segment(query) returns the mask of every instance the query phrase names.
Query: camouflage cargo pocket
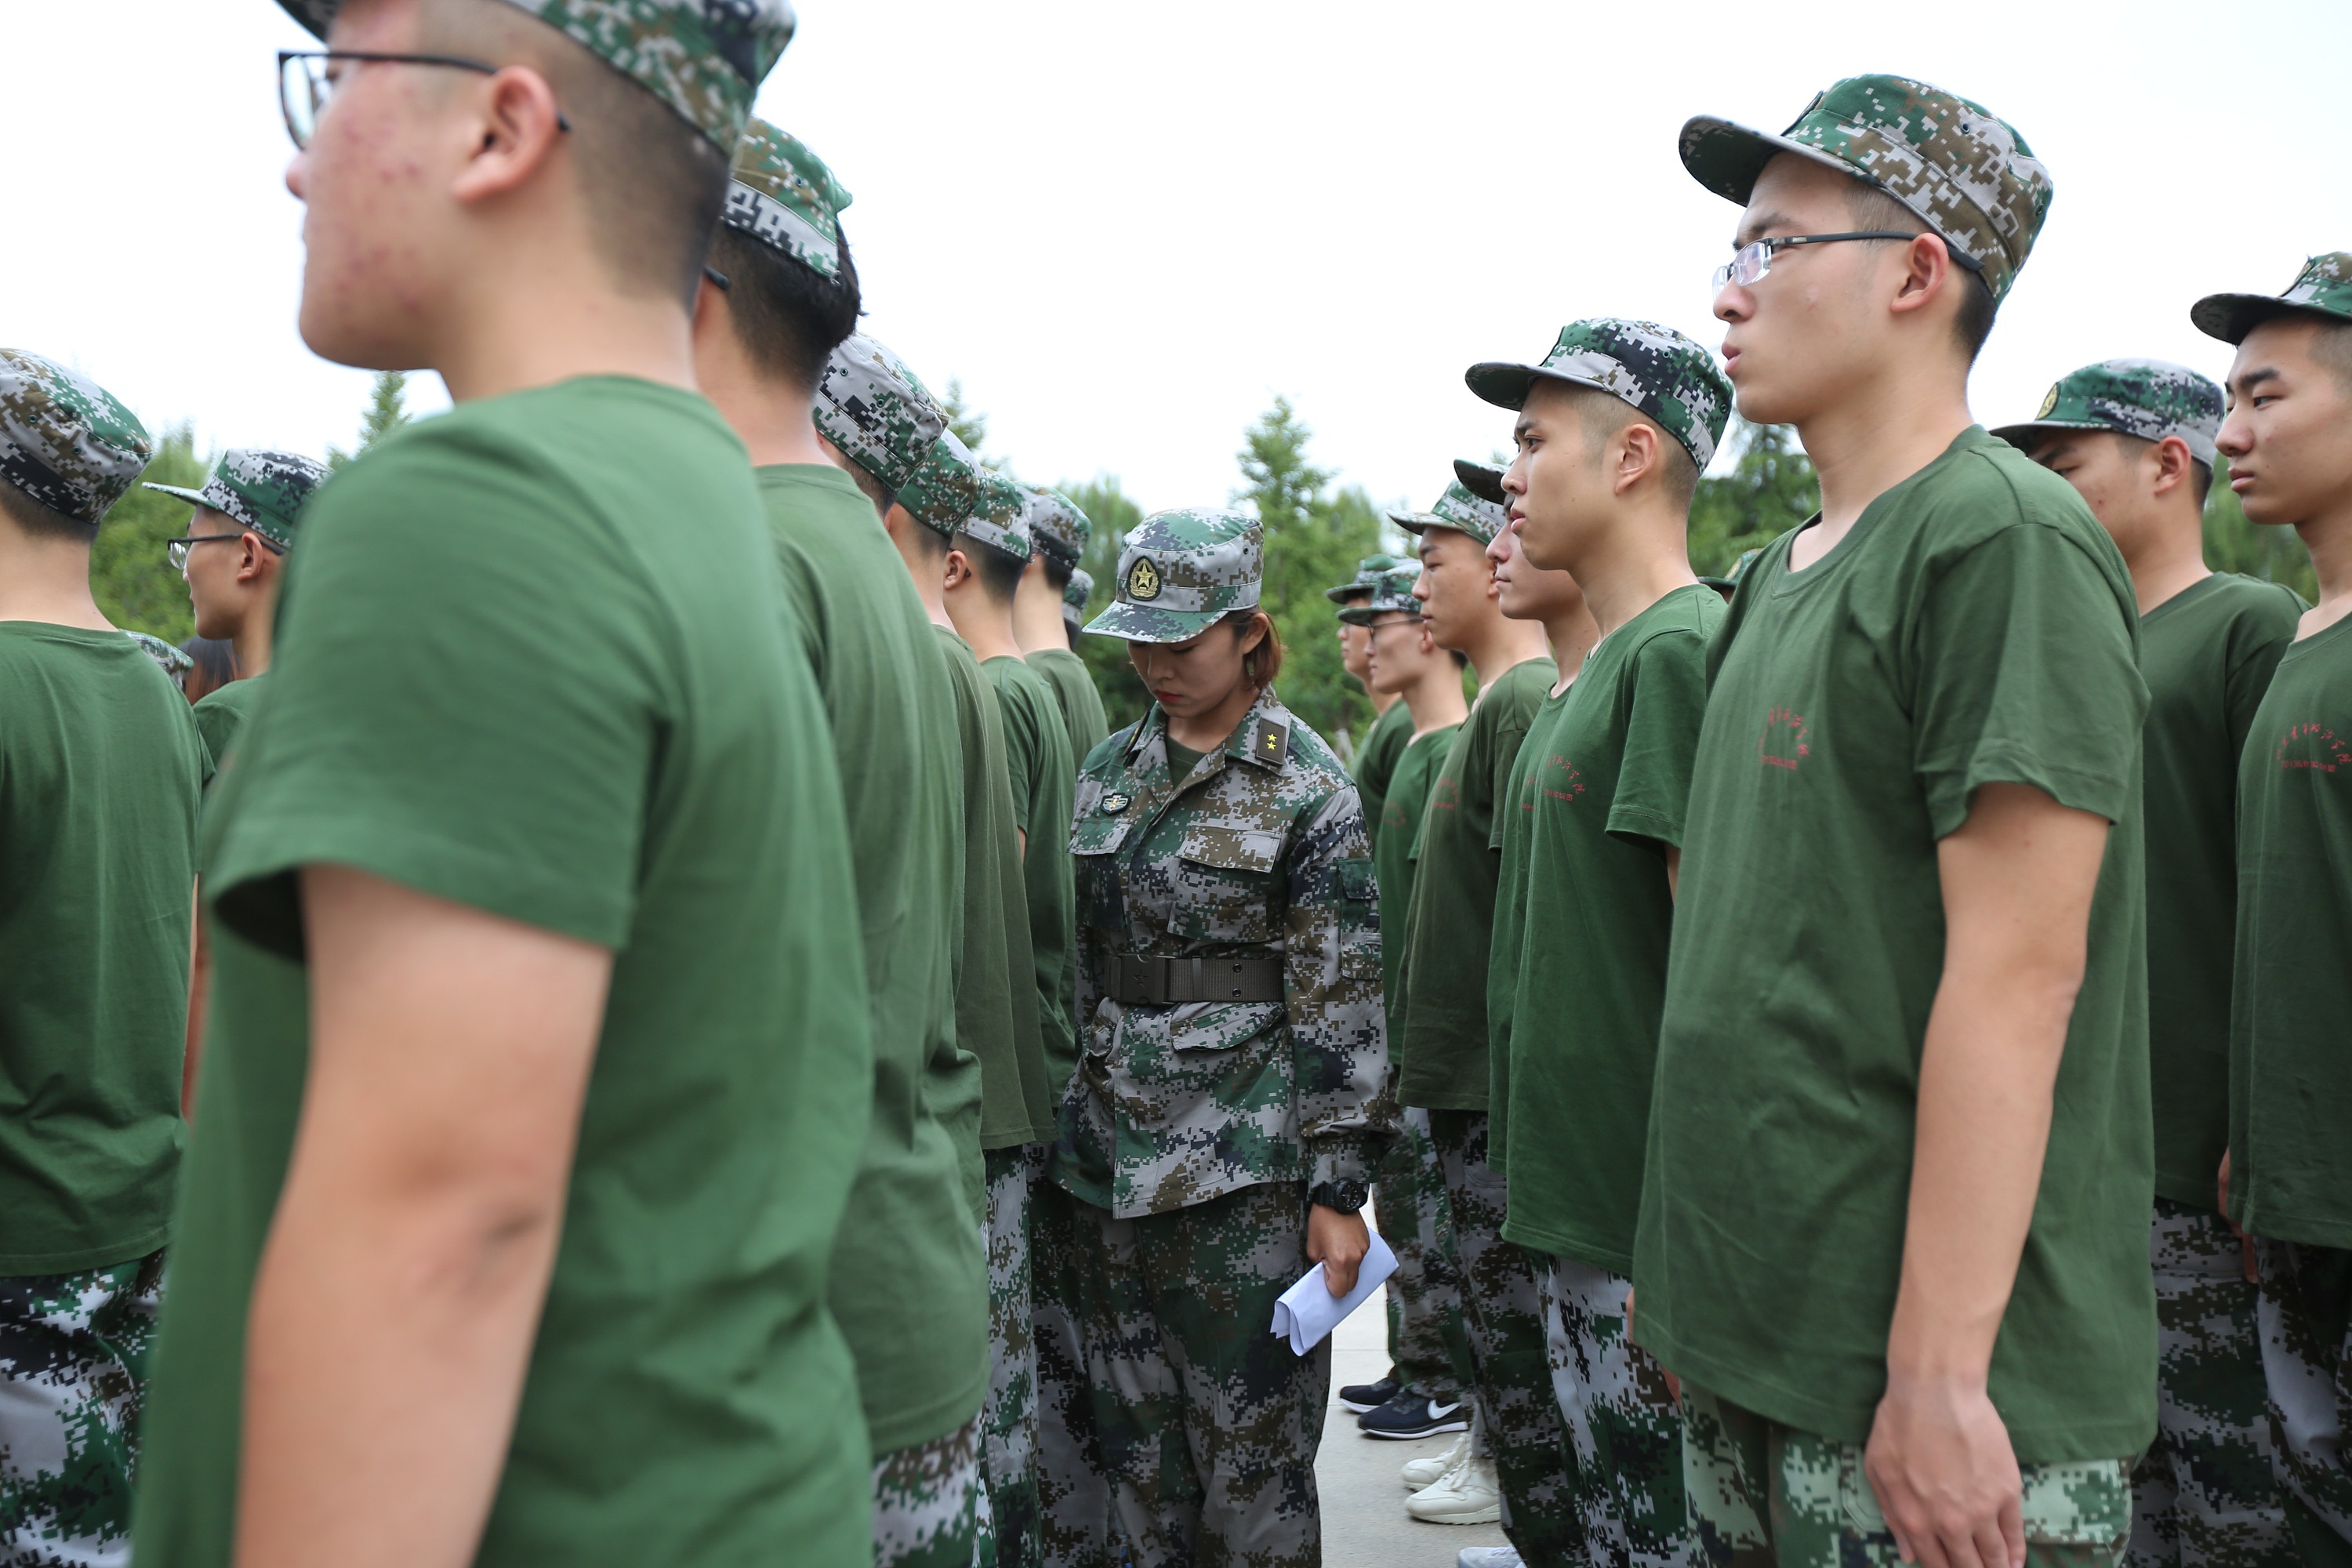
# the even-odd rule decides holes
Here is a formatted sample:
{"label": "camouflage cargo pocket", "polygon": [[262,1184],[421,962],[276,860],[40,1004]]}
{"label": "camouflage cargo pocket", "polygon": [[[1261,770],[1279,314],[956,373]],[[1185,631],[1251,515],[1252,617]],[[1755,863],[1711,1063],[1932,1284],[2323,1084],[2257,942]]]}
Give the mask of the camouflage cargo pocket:
{"label": "camouflage cargo pocket", "polygon": [[1339,971],[1344,977],[1378,981],[1383,978],[1381,940],[1377,913],[1377,884],[1373,862],[1366,858],[1348,858],[1334,862],[1334,874],[1342,902],[1342,923]]}
{"label": "camouflage cargo pocket", "polygon": [[[2132,1499],[2129,1479],[2131,1460],[2114,1459],[2021,1465],[2022,1524],[2032,1563],[2033,1546],[2086,1549],[2087,1558],[2069,1552],[2045,1561],[2078,1562],[2121,1551],[2130,1528]],[[1840,1444],[1839,1489],[1841,1509],[1847,1527],[1867,1537],[1890,1537],[1880,1504],[1867,1478],[1861,1446]]]}
{"label": "camouflage cargo pocket", "polygon": [[1170,930],[1179,936],[1208,942],[1270,943],[1279,938],[1285,900],[1276,876],[1285,840],[1279,820],[1262,822],[1199,822],[1188,828],[1178,847],[1175,897],[1170,910]]}

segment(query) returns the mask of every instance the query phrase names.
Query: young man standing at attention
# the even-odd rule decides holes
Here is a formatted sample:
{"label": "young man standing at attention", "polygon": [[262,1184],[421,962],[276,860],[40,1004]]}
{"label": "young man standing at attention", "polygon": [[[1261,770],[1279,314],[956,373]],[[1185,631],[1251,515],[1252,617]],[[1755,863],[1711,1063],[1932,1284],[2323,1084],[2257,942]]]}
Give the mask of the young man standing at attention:
{"label": "young man standing at attention", "polygon": [[798,1563],[858,1568],[873,1559],[864,1432],[852,1360],[824,1300],[824,1270],[864,1140],[873,1086],[857,936],[846,832],[818,691],[794,639],[745,449],[693,387],[691,305],[753,91],[790,35],[790,14],[772,0],[635,0],[589,10],[473,0],[353,0],[292,5],[331,51],[288,58],[281,80],[308,253],[299,327],[312,350],[341,363],[436,369],[457,406],[386,438],[321,489],[305,517],[299,584],[280,605],[270,689],[206,808],[205,874],[215,960],[208,1058],[148,1417],[136,1531],[142,1565],[740,1563],[790,1542]]}
{"label": "young man standing at attention", "polygon": [[[1373,689],[1369,679],[1369,636],[1366,625],[1349,619],[1347,612],[1365,605],[1382,577],[1404,565],[1385,553],[1362,558],[1352,582],[1325,590],[1327,598],[1340,608],[1338,629],[1344,671],[1364,687],[1374,709],[1375,720],[1360,744],[1351,772],[1362,800],[1367,826],[1376,833],[1393,773],[1415,731],[1410,711],[1396,698]],[[1349,1389],[1342,1390],[1342,1402],[1359,1408]],[[1366,1409],[1386,1401],[1384,1395]]]}
{"label": "young man standing at attention", "polygon": [[1636,1340],[1682,1379],[1687,1486],[1700,1540],[1714,1560],[1979,1566],[2111,1563],[2129,1533],[2128,1463],[2155,1436],[2155,1309],[2146,1247],[2152,1167],[2147,1068],[2137,608],[2125,563],[2074,490],[1971,422],[1968,371],[2047,213],[2051,179],[2014,130],[1979,105],[1907,79],[1870,75],[1832,85],[1780,137],[1699,118],[1683,129],[1682,159],[1706,187],[1747,207],[1714,305],[1742,416],[1795,426],[1821,476],[1822,514],[1773,543],[1744,575],[1715,647],[1685,832],[1635,1250]]}
{"label": "young man standing at attention", "polygon": [[2342,1440],[2352,1421],[2352,1057],[2345,1050],[2345,1021],[2352,1008],[2352,251],[2313,257],[2283,296],[2209,296],[2191,313],[2200,330],[2237,346],[2218,448],[2250,521],[2297,529],[2317,573],[2319,603],[2303,616],[2256,713],[2239,766],[2239,893],[2231,1036],[2229,1150],[2223,1175],[2230,1217],[2254,1239],[2260,1273],[2262,1352],[2284,1505],[2295,1545],[2311,1568],[2352,1564],[2352,1481]]}
{"label": "young man standing at attention", "polygon": [[2189,368],[2148,360],[2114,360],[2081,368],[2053,384],[2034,420],[1994,431],[2073,485],[2118,546],[2132,578],[2140,618],[2140,668],[2150,696],[2143,736],[2151,1092],[2154,1112],[2156,1192],[2150,1246],[2158,1310],[2158,1437],[2135,1472],[2131,1568],[2290,1568],[2295,1561],[2273,1473],[2257,1324],[2257,1289],[2245,1275],[2242,1243],[2219,1209],[2213,1179],[2228,1141],[2229,1018],[2236,910],[2237,763],[2264,690],[2305,606],[2284,585],[2207,570],[2201,521],[2224,405],[2221,387]]}
{"label": "young man standing at attention", "polygon": [[1068,593],[1093,530],[1088,518],[1065,496],[1041,487],[1025,487],[1033,553],[1023,572],[1013,607],[1014,632],[1024,658],[1050,684],[1064,716],[1075,763],[1080,764],[1108,732],[1107,716],[1092,676],[1072,645],[1066,620]]}

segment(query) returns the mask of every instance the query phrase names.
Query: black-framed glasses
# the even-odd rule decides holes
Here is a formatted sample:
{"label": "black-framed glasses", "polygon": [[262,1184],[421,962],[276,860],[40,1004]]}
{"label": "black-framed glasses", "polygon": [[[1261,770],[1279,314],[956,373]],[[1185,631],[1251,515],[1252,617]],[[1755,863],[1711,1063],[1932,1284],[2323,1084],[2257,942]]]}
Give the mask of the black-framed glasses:
{"label": "black-framed glasses", "polygon": [[[1728,285],[1751,286],[1769,275],[1775,252],[1782,248],[1848,241],[1887,239],[1909,240],[1919,237],[1917,233],[1898,231],[1855,231],[1805,236],[1774,237],[1759,239],[1738,248],[1730,261],[1716,268],[1712,276],[1713,288],[1718,291]],[[1952,260],[1968,271],[1981,272],[1982,263],[1947,243],[1947,249]]]}
{"label": "black-framed glasses", "polygon": [[707,279],[718,289],[722,292],[731,292],[731,280],[727,274],[705,263],[701,269],[703,277]]}
{"label": "black-framed glasses", "polygon": [[[482,60],[446,55],[336,50],[281,51],[278,51],[281,110],[288,132],[299,151],[307,149],[320,121],[339,85],[325,68],[332,62],[406,64],[457,68],[492,76],[504,68]],[[566,116],[559,110],[557,119],[558,130],[568,133],[572,128]]]}
{"label": "black-framed glasses", "polygon": [[[166,541],[167,556],[173,569],[184,572],[192,547],[201,542],[237,541],[246,536],[244,531],[198,536],[185,536]],[[253,536],[273,553],[284,554],[284,547],[256,531]]]}
{"label": "black-framed glasses", "polygon": [[1419,626],[1424,618],[1421,616],[1406,613],[1399,613],[1388,619],[1366,622],[1366,630],[1375,634],[1381,630],[1399,626]]}

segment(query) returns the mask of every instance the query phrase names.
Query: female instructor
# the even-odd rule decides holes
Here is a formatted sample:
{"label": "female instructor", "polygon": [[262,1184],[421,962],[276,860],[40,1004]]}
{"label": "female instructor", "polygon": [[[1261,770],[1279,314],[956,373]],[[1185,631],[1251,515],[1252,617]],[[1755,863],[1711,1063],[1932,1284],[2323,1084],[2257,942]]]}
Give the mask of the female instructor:
{"label": "female instructor", "polygon": [[[1374,882],[1359,799],[1340,762],[1274,694],[1282,646],[1259,605],[1263,556],[1258,522],[1221,510],[1178,510],[1148,517],[1125,541],[1114,604],[1087,630],[1122,638],[1155,704],[1143,720],[1095,750],[1079,777],[1074,816],[1082,1058],[1061,1103],[1050,1177],[1066,1194],[1068,1255],[1050,1286],[1078,1339],[1088,1385],[1060,1405],[1108,1519],[1134,1568],[1235,1561],[1266,1568],[1321,1562],[1314,1461],[1328,1389],[1329,1342],[1300,1358],[1269,1331],[1276,1298],[1319,1259],[1335,1295],[1350,1289],[1368,1239],[1360,1210],[1370,1173],[1397,1121],[1387,1070]],[[1094,1489],[1072,1476],[1066,1500]]]}

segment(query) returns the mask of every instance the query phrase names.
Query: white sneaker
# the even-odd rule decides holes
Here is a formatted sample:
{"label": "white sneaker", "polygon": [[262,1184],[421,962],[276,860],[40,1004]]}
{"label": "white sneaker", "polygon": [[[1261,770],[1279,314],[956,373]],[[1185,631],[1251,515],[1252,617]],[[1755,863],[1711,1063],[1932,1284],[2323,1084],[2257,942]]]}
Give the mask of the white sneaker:
{"label": "white sneaker", "polygon": [[1457,1555],[1457,1568],[1522,1568],[1522,1558],[1515,1546],[1506,1545],[1464,1548]]}
{"label": "white sneaker", "polygon": [[1438,1481],[1467,1455],[1471,1436],[1465,1429],[1450,1446],[1440,1453],[1409,1461],[1401,1468],[1401,1480],[1409,1490],[1418,1491]]}
{"label": "white sneaker", "polygon": [[1496,1474],[1491,1459],[1470,1455],[1434,1483],[1410,1497],[1405,1504],[1409,1514],[1424,1521],[1465,1525],[1496,1521],[1500,1517],[1500,1496]]}

